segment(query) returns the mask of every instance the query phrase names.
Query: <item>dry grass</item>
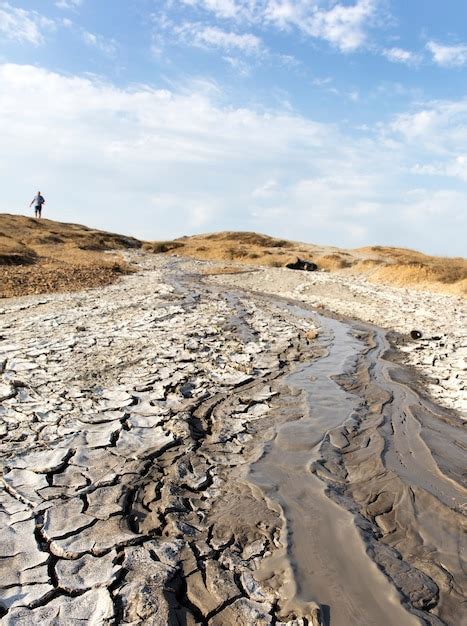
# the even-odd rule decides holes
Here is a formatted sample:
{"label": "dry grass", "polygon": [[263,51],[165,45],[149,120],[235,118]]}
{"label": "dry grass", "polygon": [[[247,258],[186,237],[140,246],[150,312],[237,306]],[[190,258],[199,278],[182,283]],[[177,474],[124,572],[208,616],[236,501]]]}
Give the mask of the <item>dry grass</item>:
{"label": "dry grass", "polygon": [[328,254],[316,257],[315,263],[321,268],[330,271],[334,271],[342,269],[351,267],[355,261],[351,261],[339,254],[334,253],[332,254]]}
{"label": "dry grass", "polygon": [[152,242],[147,242],[143,243],[142,248],[143,250],[155,253],[155,254],[166,253],[179,248],[183,247],[184,243],[177,241],[156,241]]}
{"label": "dry grass", "polygon": [[355,262],[353,266],[356,271],[361,272],[366,272],[369,270],[373,269],[382,265],[386,265],[385,261],[381,259],[365,258],[366,259],[361,259]]}
{"label": "dry grass", "polygon": [[249,273],[253,271],[258,271],[254,269],[244,269],[240,266],[236,265],[237,266],[221,266],[211,267],[205,268],[201,270],[201,274],[207,276],[211,275],[234,274],[240,274]]}
{"label": "dry grass", "polygon": [[2,214],[0,220],[0,297],[34,294],[56,291],[70,291],[90,287],[96,287],[110,283],[123,273],[131,271],[124,262],[118,251],[129,248],[138,248],[142,245],[137,239],[97,230],[74,224],[66,224],[44,219],[38,220],[22,216]]}
{"label": "dry grass", "polygon": [[222,261],[235,261],[236,263],[262,265],[278,267],[284,266],[291,259],[296,259],[296,243],[252,232],[234,232],[228,231],[183,238],[173,241],[181,246],[175,253],[185,256],[189,256],[198,259]]}
{"label": "dry grass", "polygon": [[371,276],[371,280],[377,282],[388,283],[400,286],[406,286],[424,288],[428,286],[433,286],[438,291],[443,291],[447,293],[460,294],[467,294],[467,262],[449,263],[450,259],[446,259],[446,264],[441,263],[438,265],[433,262],[421,263],[401,263],[387,264],[378,268]]}
{"label": "dry grass", "polygon": [[359,248],[357,252],[377,254],[377,258],[360,262],[356,267],[363,270],[362,263],[373,269],[370,276],[372,281],[419,288],[424,288],[428,287],[443,292],[463,295],[467,294],[467,260],[460,257],[443,257],[431,256],[415,251],[403,248],[394,248],[377,246],[366,248]]}
{"label": "dry grass", "polygon": [[1,233],[0,238],[0,264],[22,265],[34,263],[37,259],[37,253],[29,247],[19,242],[7,235]]}

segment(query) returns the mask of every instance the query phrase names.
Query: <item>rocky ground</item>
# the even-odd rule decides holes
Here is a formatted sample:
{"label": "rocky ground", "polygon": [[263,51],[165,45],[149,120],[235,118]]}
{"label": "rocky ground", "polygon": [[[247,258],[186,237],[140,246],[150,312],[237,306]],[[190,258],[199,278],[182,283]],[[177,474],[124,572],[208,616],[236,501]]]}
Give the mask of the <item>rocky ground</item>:
{"label": "rocky ground", "polygon": [[[361,282],[341,284],[337,278],[274,270],[200,280],[193,275],[206,265],[133,252],[126,255],[142,269],[105,288],[70,294],[55,294],[6,300],[0,310],[1,330],[0,447],[3,463],[2,490],[0,494],[2,624],[198,624],[221,625],[282,624],[299,625],[327,623],[326,612],[313,600],[299,602],[293,562],[282,555],[269,575],[264,575],[264,562],[283,552],[289,542],[286,511],[268,490],[248,477],[282,422],[300,419],[306,410],[304,394],[284,379],[301,362],[311,363],[326,355],[329,341],[313,318],[299,316],[273,300],[232,289],[230,285],[296,298],[386,326],[404,334],[414,326],[421,329],[425,338],[406,351],[406,358],[422,369],[436,353],[435,365],[450,376],[432,389],[445,404],[459,410],[465,371],[455,366],[462,355],[461,301],[453,297],[418,295],[366,286]],[[454,591],[435,616],[444,581],[416,574],[403,545],[401,551],[374,558],[384,572],[401,594],[406,623],[448,624],[459,597],[458,580],[450,581]],[[391,574],[395,558],[417,582],[408,590],[402,587],[400,569]],[[375,506],[367,524],[393,509]],[[417,553],[419,568],[428,556],[423,545]],[[435,302],[444,309],[435,316]],[[374,530],[376,538],[388,533]],[[322,476],[332,471],[323,465]]]}

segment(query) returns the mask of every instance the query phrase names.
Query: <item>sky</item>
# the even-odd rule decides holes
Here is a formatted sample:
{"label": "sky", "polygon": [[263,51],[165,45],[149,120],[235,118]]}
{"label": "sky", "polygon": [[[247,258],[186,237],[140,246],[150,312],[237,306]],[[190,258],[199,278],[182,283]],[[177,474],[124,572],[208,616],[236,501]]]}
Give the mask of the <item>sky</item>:
{"label": "sky", "polygon": [[467,4],[466,0],[151,0],[0,0],[0,212],[31,214],[28,204],[38,189],[47,199],[44,216],[154,240],[221,230],[255,231],[305,242],[349,247],[388,245],[408,247],[439,255],[467,256]]}

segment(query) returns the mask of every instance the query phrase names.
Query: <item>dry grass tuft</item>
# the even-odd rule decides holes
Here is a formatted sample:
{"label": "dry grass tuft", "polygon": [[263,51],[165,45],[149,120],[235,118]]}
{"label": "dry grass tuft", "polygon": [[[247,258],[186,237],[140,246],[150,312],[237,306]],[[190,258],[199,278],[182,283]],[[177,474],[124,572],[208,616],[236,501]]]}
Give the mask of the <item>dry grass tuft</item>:
{"label": "dry grass tuft", "polygon": [[460,257],[441,257],[431,256],[412,250],[401,248],[393,248],[381,246],[374,246],[359,249],[360,252],[376,254],[376,258],[359,261],[356,267],[360,270],[374,270],[368,275],[372,281],[419,288],[428,288],[455,294],[466,294],[467,272],[467,260]]}
{"label": "dry grass tuft", "polygon": [[253,271],[258,271],[254,269],[242,269],[242,267],[238,265],[231,265],[229,266],[222,266],[210,267],[202,269],[200,273],[206,276],[214,275],[231,274],[240,274],[249,273]]}
{"label": "dry grass tuft", "polygon": [[351,267],[353,263],[339,254],[334,253],[332,254],[327,254],[322,256],[318,256],[315,261],[319,268],[330,271],[333,271]]}
{"label": "dry grass tuft", "polygon": [[210,239],[232,241],[251,246],[268,247],[286,247],[290,244],[288,241],[274,238],[269,236],[260,234],[253,232],[239,232],[225,231],[227,232],[215,233],[206,237]]}
{"label": "dry grass tuft", "polygon": [[37,255],[35,251],[22,243],[13,239],[10,237],[0,233],[0,265],[28,265],[34,263],[37,259]]}
{"label": "dry grass tuft", "polygon": [[205,260],[228,261],[234,261],[241,264],[249,264],[253,262],[258,265],[268,265],[281,266],[285,264],[284,258],[295,249],[295,243],[252,232],[221,232],[178,239],[174,241],[184,245],[179,254]]}
{"label": "dry grass tuft", "polygon": [[155,242],[148,242],[144,243],[142,247],[146,251],[152,252],[156,254],[169,252],[184,246],[184,243],[177,241],[157,241]]}
{"label": "dry grass tuft", "polygon": [[248,249],[244,247],[240,247],[230,246],[226,249],[226,253],[227,257],[231,260],[240,259],[244,259],[248,257],[249,253]]}
{"label": "dry grass tuft", "polygon": [[435,285],[437,288],[444,287],[443,291],[458,294],[467,294],[467,262],[460,263],[456,262],[451,263],[446,259],[446,263],[437,265],[433,263],[400,263],[388,264],[381,266],[372,274],[371,279],[374,281],[388,283],[400,286],[413,286],[424,287],[428,285]]}
{"label": "dry grass tuft", "polygon": [[[53,246],[70,244],[72,247],[83,250],[103,251],[108,250],[121,250],[131,248],[141,248],[141,242],[134,238],[98,230],[75,224],[63,223],[45,219],[35,219],[18,215],[0,214],[0,229],[2,236],[34,250],[39,246]],[[1,253],[5,242],[2,241],[0,248]]]}
{"label": "dry grass tuft", "polygon": [[385,261],[381,259],[369,259],[360,259],[354,263],[353,268],[359,272],[366,272],[370,269],[383,265],[387,265]]}

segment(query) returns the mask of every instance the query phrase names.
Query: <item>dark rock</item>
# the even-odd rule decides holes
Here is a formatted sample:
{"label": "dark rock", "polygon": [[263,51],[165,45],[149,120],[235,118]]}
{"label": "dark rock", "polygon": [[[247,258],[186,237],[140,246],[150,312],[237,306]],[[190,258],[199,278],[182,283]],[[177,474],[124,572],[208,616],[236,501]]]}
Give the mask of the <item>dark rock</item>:
{"label": "dark rock", "polygon": [[298,258],[296,262],[286,264],[286,268],[296,270],[310,271],[314,271],[318,270],[318,266],[311,261],[303,260]]}

